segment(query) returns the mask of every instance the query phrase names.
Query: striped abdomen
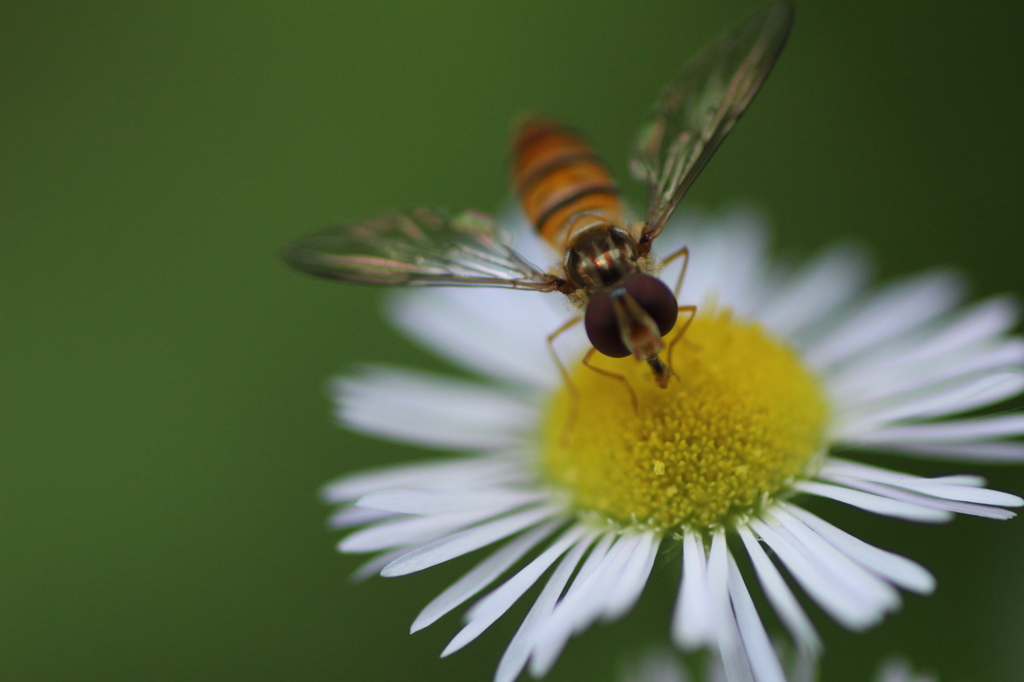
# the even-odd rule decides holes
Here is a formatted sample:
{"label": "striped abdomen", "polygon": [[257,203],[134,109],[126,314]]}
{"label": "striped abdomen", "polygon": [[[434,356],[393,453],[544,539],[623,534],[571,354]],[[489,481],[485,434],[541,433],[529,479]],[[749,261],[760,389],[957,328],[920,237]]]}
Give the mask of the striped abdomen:
{"label": "striped abdomen", "polygon": [[589,222],[571,220],[580,215],[593,215],[608,223],[621,225],[621,210],[618,188],[601,162],[583,139],[550,120],[535,118],[527,121],[520,127],[514,143],[514,184],[519,194],[524,211],[542,237],[558,249],[565,248],[579,228]]}

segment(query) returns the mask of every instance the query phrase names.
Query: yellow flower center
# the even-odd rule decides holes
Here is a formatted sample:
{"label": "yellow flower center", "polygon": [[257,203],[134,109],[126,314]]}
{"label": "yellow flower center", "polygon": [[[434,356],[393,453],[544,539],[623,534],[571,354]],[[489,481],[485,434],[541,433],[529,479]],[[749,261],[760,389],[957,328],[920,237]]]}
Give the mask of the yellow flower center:
{"label": "yellow flower center", "polygon": [[731,516],[748,512],[802,471],[823,443],[827,417],[827,404],[817,381],[793,352],[756,325],[733,319],[726,313],[699,316],[673,350],[673,377],[667,389],[658,388],[648,366],[631,358],[613,359],[595,353],[593,365],[623,377],[635,393],[639,407],[635,411],[630,393],[623,382],[580,365],[571,374],[578,398],[565,387],[557,391],[542,430],[542,464],[550,479],[570,493],[578,510],[589,510],[623,523],[640,522],[666,529],[679,526],[702,527],[727,521]]}

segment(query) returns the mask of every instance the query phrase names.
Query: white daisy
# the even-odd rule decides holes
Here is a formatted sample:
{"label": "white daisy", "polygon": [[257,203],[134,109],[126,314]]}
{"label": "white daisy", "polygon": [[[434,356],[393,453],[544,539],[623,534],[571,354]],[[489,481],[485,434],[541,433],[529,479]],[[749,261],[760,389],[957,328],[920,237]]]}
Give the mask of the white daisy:
{"label": "white daisy", "polygon": [[[682,552],[682,578],[670,631],[684,652],[707,647],[721,654],[729,680],[780,681],[785,677],[735,557],[748,556],[758,583],[799,650],[814,655],[821,647],[819,636],[782,575],[785,570],[829,616],[851,631],[867,629],[901,606],[898,588],[927,595],[935,588],[931,573],[907,558],[867,544],[797,505],[800,495],[825,497],[877,514],[918,522],[946,522],[957,513],[1009,520],[1022,498],[988,489],[976,474],[921,478],[834,455],[855,448],[904,453],[917,457],[982,461],[1024,461],[1024,443],[1004,439],[1024,433],[1024,412],[955,417],[1024,392],[1024,340],[1006,335],[1019,318],[1016,304],[1003,296],[959,308],[963,283],[951,272],[927,272],[866,293],[867,265],[857,249],[835,247],[795,270],[767,260],[765,233],[756,217],[738,212],[712,221],[684,216],[658,243],[666,252],[688,243],[692,257],[681,298],[701,310],[672,359],[676,380],[661,390],[641,363],[600,357],[598,367],[623,375],[640,403],[637,410],[623,381],[581,366],[572,369],[573,398],[550,357],[544,338],[568,316],[558,296],[518,291],[444,288],[406,292],[394,299],[391,316],[400,328],[442,355],[489,380],[472,382],[395,369],[371,368],[335,383],[338,420],[348,428],[398,441],[466,453],[459,457],[346,476],[326,488],[326,500],[342,506],[332,518],[334,528],[362,526],[339,543],[341,552],[378,553],[356,573],[400,577],[494,544],[504,543],[424,608],[411,626],[422,629],[490,587],[465,613],[465,625],[442,652],[445,657],[472,642],[539,581],[544,585],[497,667],[496,681],[509,682],[528,666],[534,677],[548,673],[569,639],[595,623],[625,616],[640,596],[660,547]],[[584,352],[583,335],[558,342],[563,359]]]}

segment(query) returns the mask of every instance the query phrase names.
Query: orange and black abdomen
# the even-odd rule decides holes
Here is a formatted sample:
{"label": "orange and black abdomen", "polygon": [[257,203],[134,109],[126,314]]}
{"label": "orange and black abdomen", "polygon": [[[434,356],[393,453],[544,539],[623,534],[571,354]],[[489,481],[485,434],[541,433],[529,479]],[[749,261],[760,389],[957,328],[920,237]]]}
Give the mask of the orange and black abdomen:
{"label": "orange and black abdomen", "polygon": [[567,239],[571,236],[565,232],[570,219],[579,214],[594,214],[617,226],[621,221],[621,208],[618,188],[603,165],[586,142],[576,134],[547,119],[531,118],[519,128],[514,144],[514,183],[521,200],[524,211],[542,237],[558,249],[565,248]]}

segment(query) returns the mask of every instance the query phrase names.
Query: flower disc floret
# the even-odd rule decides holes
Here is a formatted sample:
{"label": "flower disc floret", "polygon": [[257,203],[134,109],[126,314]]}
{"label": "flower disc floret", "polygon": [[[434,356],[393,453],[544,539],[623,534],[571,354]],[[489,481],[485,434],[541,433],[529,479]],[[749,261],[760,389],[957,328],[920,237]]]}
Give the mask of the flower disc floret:
{"label": "flower disc floret", "polygon": [[[595,366],[622,376],[622,381],[581,365],[571,374],[575,394],[566,387],[557,392],[543,430],[543,467],[552,481],[569,491],[578,509],[597,512],[622,523],[640,522],[663,528],[704,527],[728,521],[731,516],[754,511],[759,502],[779,491],[786,481],[801,473],[823,446],[828,412],[825,397],[815,377],[804,366],[796,354],[757,325],[738,320],[726,312],[698,317],[674,349],[672,369],[676,375],[666,390],[656,386],[646,365],[630,358],[614,359],[595,355]],[[638,399],[637,410],[623,381],[628,382]]]}

